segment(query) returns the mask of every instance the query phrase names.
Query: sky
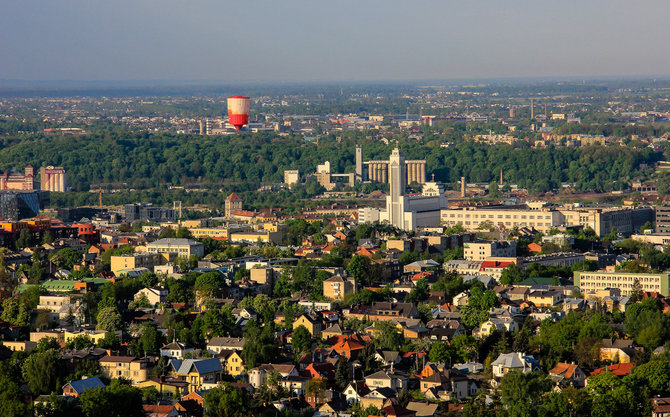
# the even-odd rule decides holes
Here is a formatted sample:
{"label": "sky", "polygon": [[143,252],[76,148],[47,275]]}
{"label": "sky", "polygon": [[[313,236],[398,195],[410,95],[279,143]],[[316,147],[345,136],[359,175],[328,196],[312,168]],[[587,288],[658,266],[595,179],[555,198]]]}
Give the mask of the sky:
{"label": "sky", "polygon": [[533,0],[354,0],[57,0],[1,0],[0,5],[0,80],[59,80],[92,81],[109,80],[261,82],[386,81],[553,77],[670,76],[670,25],[666,24],[670,11],[669,0]]}

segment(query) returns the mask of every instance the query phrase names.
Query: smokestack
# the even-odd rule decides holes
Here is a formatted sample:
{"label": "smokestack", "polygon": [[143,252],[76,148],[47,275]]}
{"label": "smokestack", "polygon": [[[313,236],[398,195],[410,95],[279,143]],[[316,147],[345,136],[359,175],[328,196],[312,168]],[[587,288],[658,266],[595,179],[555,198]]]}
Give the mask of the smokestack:
{"label": "smokestack", "polygon": [[545,109],[545,121],[549,120],[548,119],[547,105],[546,101],[544,105]]}
{"label": "smokestack", "polygon": [[463,175],[461,178],[461,197],[465,197],[466,196],[465,192],[466,193],[465,177]]}
{"label": "smokestack", "polygon": [[531,120],[534,119],[534,102],[532,98],[530,100],[531,114],[530,116]]}
{"label": "smokestack", "polygon": [[500,184],[502,187],[503,183],[503,171],[501,167],[500,174]]}

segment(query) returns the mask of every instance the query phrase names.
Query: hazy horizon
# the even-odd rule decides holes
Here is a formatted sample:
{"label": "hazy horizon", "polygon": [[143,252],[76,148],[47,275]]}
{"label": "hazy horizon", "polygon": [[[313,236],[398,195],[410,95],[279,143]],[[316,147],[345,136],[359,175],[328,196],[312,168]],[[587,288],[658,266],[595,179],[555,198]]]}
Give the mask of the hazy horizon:
{"label": "hazy horizon", "polygon": [[383,0],[324,2],[297,0],[290,2],[255,1],[229,4],[210,0],[185,3],[177,0],[118,1],[105,3],[76,0],[49,2],[29,0],[4,2],[0,7],[0,53],[4,58],[0,64],[0,81],[8,82],[140,82],[235,83],[412,82],[424,80],[551,79],[642,79],[670,77],[670,57],[664,53],[670,29],[664,21],[670,10],[670,1],[648,0],[634,4],[620,0],[566,1],[555,3],[514,0],[506,3],[487,0],[464,3],[430,0],[418,2]]}

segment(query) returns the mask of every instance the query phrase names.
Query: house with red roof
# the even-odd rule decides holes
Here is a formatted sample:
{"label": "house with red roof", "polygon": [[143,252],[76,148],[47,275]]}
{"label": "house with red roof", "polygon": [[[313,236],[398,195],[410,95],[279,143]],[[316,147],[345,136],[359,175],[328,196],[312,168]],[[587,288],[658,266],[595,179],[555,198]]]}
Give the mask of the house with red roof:
{"label": "house with red roof", "polygon": [[343,356],[350,360],[356,359],[363,350],[366,344],[355,335],[350,336],[342,336],[340,340],[332,346],[333,350],[341,356]]}
{"label": "house with red roof", "polygon": [[311,379],[318,378],[324,379],[330,381],[334,380],[335,374],[335,368],[333,364],[328,362],[317,363],[319,364],[310,363],[304,370],[300,372],[300,376],[306,377]]}
{"label": "house with red roof", "polygon": [[577,388],[582,388],[585,384],[586,376],[583,370],[577,365],[573,363],[569,364],[567,363],[559,362],[556,366],[549,371],[549,376],[559,387],[571,385]]}

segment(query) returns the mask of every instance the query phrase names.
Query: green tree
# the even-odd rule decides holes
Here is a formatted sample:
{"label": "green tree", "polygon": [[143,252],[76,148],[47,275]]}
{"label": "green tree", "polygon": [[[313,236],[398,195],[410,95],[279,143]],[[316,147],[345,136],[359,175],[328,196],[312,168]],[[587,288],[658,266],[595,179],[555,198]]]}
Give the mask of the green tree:
{"label": "green tree", "polygon": [[378,335],[374,340],[374,341],[378,348],[389,350],[399,350],[404,342],[404,337],[398,330],[394,322],[386,321],[378,321],[373,325]]}
{"label": "green tree", "polygon": [[446,343],[437,341],[431,345],[429,353],[429,358],[431,362],[440,363],[445,363],[451,359],[451,351],[449,347]]}
{"label": "green tree", "polygon": [[97,324],[96,328],[100,330],[115,331],[121,329],[123,324],[121,316],[116,307],[105,307],[98,312],[97,319]]}
{"label": "green tree", "polygon": [[300,325],[293,331],[292,340],[292,346],[295,353],[305,352],[310,350],[312,345],[312,336],[308,330],[305,326]]}
{"label": "green tree", "polygon": [[167,227],[163,229],[162,229],[158,237],[159,239],[170,238],[175,238],[176,234],[175,230],[171,227]]}
{"label": "green tree", "polygon": [[371,278],[370,274],[371,270],[371,262],[369,258],[365,256],[361,255],[355,255],[349,262],[346,269],[350,276],[356,279],[357,282],[362,285],[371,282]]}
{"label": "green tree", "polygon": [[405,298],[405,302],[413,303],[417,304],[428,299],[428,283],[426,279],[422,278],[416,282],[415,286]]}
{"label": "green tree", "polygon": [[54,239],[53,234],[50,230],[47,230],[43,235],[41,244],[49,244],[53,243]]}
{"label": "green tree", "polygon": [[245,417],[251,414],[251,400],[246,392],[225,382],[223,385],[209,390],[205,395],[204,412],[204,417]]}
{"label": "green tree", "polygon": [[67,347],[69,349],[81,350],[95,345],[94,343],[88,335],[79,335],[68,342]]}
{"label": "green tree", "polygon": [[60,355],[56,349],[50,349],[44,352],[32,353],[24,362],[22,368],[22,375],[28,386],[34,394],[48,394],[60,388],[60,379],[63,375],[63,370],[60,366]]}
{"label": "green tree", "polygon": [[60,250],[55,254],[51,256],[51,261],[57,266],[68,270],[72,270],[73,265],[81,262],[82,257],[82,253],[71,248],[67,247]]}
{"label": "green tree", "polygon": [[279,353],[277,344],[275,340],[272,325],[267,324],[261,329],[256,321],[251,320],[247,325],[244,335],[246,340],[242,351],[242,355],[245,365],[249,369],[258,366],[259,364],[275,360]]}
{"label": "green tree", "polygon": [[501,379],[499,388],[501,401],[506,411],[506,415],[513,417],[525,417],[538,415],[539,407],[542,403],[541,399],[543,394],[547,393],[551,389],[552,385],[551,381],[544,375],[538,372],[528,373],[522,373],[516,370],[512,370]]}
{"label": "green tree", "polygon": [[349,383],[351,379],[351,375],[350,371],[346,357],[342,356],[338,359],[336,366],[335,381],[340,390],[344,390]]}
{"label": "green tree", "polygon": [[28,229],[22,229],[19,234],[19,236],[16,241],[16,245],[18,249],[22,249],[33,246],[34,245],[34,241],[33,236],[30,230]]}
{"label": "green tree", "polygon": [[108,332],[103,339],[98,340],[98,347],[105,349],[110,349],[115,350],[119,349],[120,345],[120,341],[118,337],[115,332]]}
{"label": "green tree", "polygon": [[643,288],[639,280],[640,279],[635,278],[631,291],[630,300],[631,303],[637,303],[637,302],[642,300],[643,292]]}
{"label": "green tree", "polygon": [[41,261],[37,260],[32,263],[30,268],[28,272],[29,278],[29,283],[34,284],[39,284],[44,278],[45,274],[45,270],[42,266]]}
{"label": "green tree", "polygon": [[185,227],[179,227],[175,235],[176,238],[178,238],[193,239],[193,236],[189,229]]}
{"label": "green tree", "polygon": [[500,283],[503,285],[509,285],[520,282],[523,278],[523,274],[520,269],[518,265],[513,264],[504,268],[501,275]]}
{"label": "green tree", "polygon": [[138,340],[138,346],[140,350],[143,355],[158,355],[160,348],[162,345],[162,339],[161,335],[153,324],[146,323],[141,326],[140,331],[140,336]]}
{"label": "green tree", "polygon": [[46,401],[39,401],[35,403],[34,410],[34,415],[37,417],[60,417],[65,416],[78,417],[82,416],[82,410],[76,405],[74,401],[70,401],[69,397],[57,395],[53,392]]}
{"label": "green tree", "polygon": [[90,389],[86,391],[79,396],[83,412],[86,417],[144,417],[145,413],[142,404],[142,391],[138,388],[126,384],[120,381],[115,379],[107,387]]}

